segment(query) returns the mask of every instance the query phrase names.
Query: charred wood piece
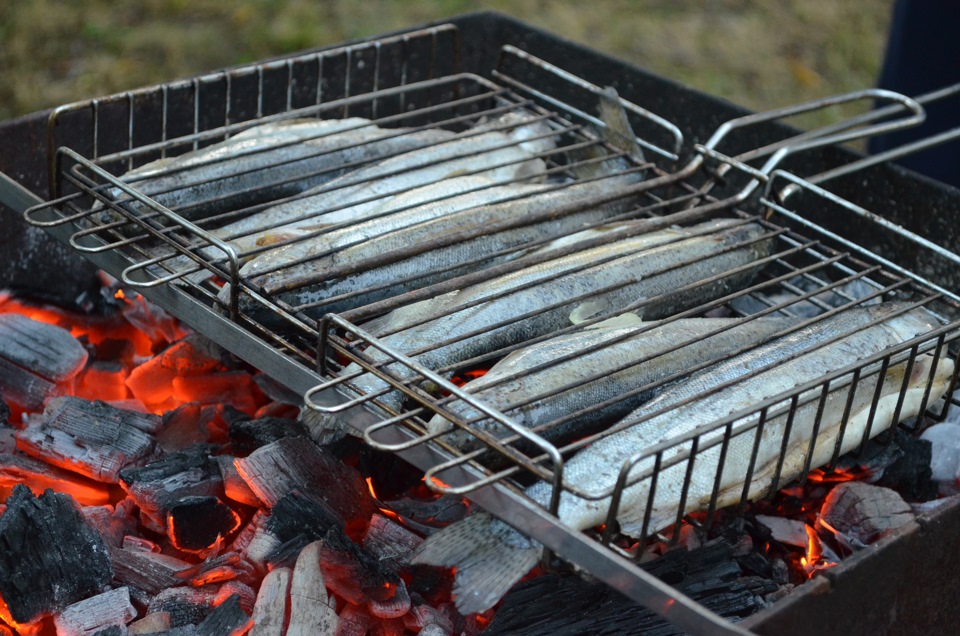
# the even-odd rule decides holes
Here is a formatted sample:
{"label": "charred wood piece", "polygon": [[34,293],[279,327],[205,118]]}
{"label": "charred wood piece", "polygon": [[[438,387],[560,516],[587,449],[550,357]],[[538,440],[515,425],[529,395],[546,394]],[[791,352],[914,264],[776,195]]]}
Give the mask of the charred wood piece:
{"label": "charred wood piece", "polygon": [[180,574],[192,566],[187,562],[172,556],[139,549],[126,548],[112,550],[110,554],[115,580],[123,584],[141,589],[152,595],[156,595],[165,589],[183,584]]}
{"label": "charred wood piece", "polygon": [[834,534],[840,543],[849,549],[857,549],[865,547],[901,527],[914,521],[915,517],[909,504],[897,493],[891,489],[855,481],[838,484],[828,495],[821,510],[818,523]]}
{"label": "charred wood piece", "polygon": [[290,618],[286,636],[332,636],[337,633],[338,619],[335,609],[335,602],[326,592],[326,586],[321,567],[322,549],[322,542],[314,542],[304,548],[297,559],[290,584]]}
{"label": "charred wood piece", "polygon": [[16,433],[19,449],[31,455],[99,481],[116,483],[123,468],[145,459],[152,453],[155,445],[154,437],[148,432],[159,426],[159,417],[117,408],[102,402],[93,402],[71,396],[51,399],[42,414],[28,418],[27,428]]}
{"label": "charred wood piece", "polygon": [[42,614],[61,610],[71,604],[98,593],[111,580],[112,572],[107,549],[100,536],[83,517],[72,498],[49,490],[39,497],[35,497],[26,486],[18,485],[6,502],[6,509],[0,520],[0,592],[14,621],[28,623]]}
{"label": "charred wood piece", "polygon": [[36,410],[42,407],[47,399],[57,394],[58,388],[55,383],[10,362],[0,357],[0,396],[5,400],[29,410]]}
{"label": "charred wood piece", "polygon": [[239,594],[234,594],[225,601],[221,603],[208,615],[206,619],[197,626],[196,632],[198,636],[227,636],[243,634],[249,629],[252,621],[250,617],[241,607],[241,599]]}
{"label": "charred wood piece", "polygon": [[184,451],[172,453],[145,465],[120,471],[121,484],[143,511],[156,519],[163,519],[172,505],[185,497],[194,496],[220,496],[223,492],[223,483],[216,460],[210,456],[215,447],[205,445],[197,445]]}
{"label": "charred wood piece", "polygon": [[96,506],[108,503],[111,498],[109,490],[101,483],[78,475],[25,455],[0,453],[0,485],[23,483],[29,484],[34,491],[41,492],[49,488],[59,492],[68,492],[81,506]]}
{"label": "charred wood piece", "polygon": [[33,320],[19,313],[0,314],[0,357],[20,367],[28,370],[54,383],[65,381],[77,375],[84,367],[88,358],[88,353],[80,343],[66,330],[57,326]]}
{"label": "charred wood piece", "polygon": [[214,545],[218,539],[225,538],[238,528],[241,520],[238,514],[216,497],[210,496],[187,496],[170,505],[167,515],[167,530],[168,536],[175,547],[183,551],[196,552],[208,549]]}
{"label": "charred wood piece", "polygon": [[249,632],[251,636],[284,636],[289,595],[292,572],[289,568],[274,568],[264,578],[260,587],[252,616],[254,625]]}
{"label": "charred wood piece", "polygon": [[121,634],[126,633],[125,625],[136,617],[137,613],[131,602],[128,588],[121,587],[91,597],[70,605],[54,617],[54,623],[58,636],[85,636],[100,633],[104,630],[113,627],[120,630]]}
{"label": "charred wood piece", "polygon": [[259,448],[287,437],[307,437],[307,429],[303,424],[295,420],[282,418],[266,417],[267,418],[250,419],[231,422],[229,426],[229,436],[234,452],[244,457]]}
{"label": "charred wood piece", "polygon": [[295,491],[315,492],[344,519],[366,526],[368,520],[376,510],[376,506],[360,473],[304,437],[287,437],[257,449],[247,457],[234,460],[237,470],[257,497],[269,507],[273,507],[283,496]]}

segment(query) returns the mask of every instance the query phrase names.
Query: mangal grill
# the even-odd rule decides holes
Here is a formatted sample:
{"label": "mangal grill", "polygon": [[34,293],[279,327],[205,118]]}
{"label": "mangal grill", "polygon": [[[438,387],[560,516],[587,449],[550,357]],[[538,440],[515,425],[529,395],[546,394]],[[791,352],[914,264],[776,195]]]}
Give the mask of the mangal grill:
{"label": "mangal grill", "polygon": [[[956,88],[913,99],[881,91],[866,91],[756,115],[742,115],[722,105],[699,125],[624,81],[617,99],[582,76],[541,57],[571,57],[563,45],[506,20],[494,38],[489,15],[472,18],[57,108],[48,117],[46,132],[50,201],[43,202],[7,178],[0,184],[6,204],[217,342],[294,389],[334,436],[343,424],[376,448],[395,452],[425,471],[434,489],[468,496],[567,560],[693,633],[736,633],[741,631],[639,569],[616,536],[618,506],[628,486],[649,483],[640,536],[656,533],[652,501],[667,480],[679,483],[672,527],[697,508],[689,486],[696,471],[708,464],[712,488],[701,509],[740,505],[809,471],[815,455],[833,462],[877,432],[868,427],[852,443],[842,431],[858,393],[873,418],[887,373],[906,367],[905,378],[925,360],[959,362],[956,254],[818,185],[857,174],[878,160],[858,160],[833,149],[835,144],[916,124],[923,119],[923,103],[953,96]],[[564,483],[564,466],[574,453],[634,422],[554,442],[550,431],[667,384],[680,375],[668,376],[528,429],[516,423],[517,403],[501,411],[452,382],[521,349],[629,313],[670,322],[703,314],[734,317],[708,336],[768,316],[793,316],[797,321],[767,340],[882,300],[900,300],[903,312],[922,306],[943,320],[934,330],[835,369],[680,436],[663,439],[622,458],[613,481],[600,491]],[[349,205],[370,205],[409,194],[410,186],[389,179],[436,168],[468,178],[455,144],[438,140],[422,150],[451,147],[454,153],[375,176],[396,186],[379,190],[359,176],[374,159],[359,152],[355,170],[324,174],[309,162],[327,153],[363,149],[365,141],[323,147],[324,133],[316,133],[317,153],[270,159],[213,182],[189,183],[202,196],[182,205],[167,191],[117,177],[157,159],[171,158],[235,138],[255,125],[295,120],[362,118],[388,138],[442,130],[465,142],[486,126],[507,134],[536,122],[522,143],[544,141],[536,152],[537,168],[501,178],[498,185],[539,183],[535,192],[518,186],[494,204],[507,212],[424,241],[398,240],[357,262],[337,262],[334,255],[362,244],[369,235],[271,267],[269,274],[326,258],[332,263],[321,276],[273,286],[244,274],[243,265],[258,256],[348,231],[352,223],[310,224],[311,216],[338,211],[337,198],[349,192],[374,192],[351,200]],[[756,260],[723,268],[623,304],[590,313],[585,321],[532,333],[519,329],[538,313],[571,313],[632,281],[618,279],[583,294],[555,299],[527,314],[508,315],[485,327],[400,350],[390,345],[390,329],[374,319],[393,311],[610,243],[609,235],[558,244],[558,238],[627,221],[618,240],[718,218],[759,229],[724,248],[729,253],[767,244]],[[239,247],[216,229],[276,205],[304,200],[307,181],[329,196],[330,208],[300,213],[304,231]],[[436,267],[417,267],[389,285],[347,285],[324,300],[304,300],[295,292],[327,280],[356,280],[366,273],[440,253],[458,254],[463,245],[481,246]],[[796,413],[811,413],[814,432],[821,426],[824,404],[839,393],[848,404],[840,432],[826,451],[811,443],[798,451],[786,442]],[[885,108],[807,133],[792,132],[776,122],[795,114],[857,100],[886,102]],[[555,517],[561,491],[607,505],[603,530],[587,533],[568,528]],[[930,372],[915,409],[926,417],[908,425],[915,429],[946,415],[952,401],[955,374],[942,400],[930,396],[935,377]],[[445,363],[429,362],[431,352],[496,332],[516,335]],[[737,438],[755,440],[736,492],[726,482],[730,448]],[[596,112],[602,99],[620,104],[614,110],[634,131],[637,143],[624,144]],[[467,450],[457,450],[426,424],[438,414],[473,440]],[[424,323],[544,284],[541,280],[417,318]],[[536,479],[553,484],[553,497],[542,506],[523,496],[520,487]],[[607,341],[498,380],[503,383],[617,343]],[[770,458],[759,454],[764,430],[785,440]],[[551,393],[574,392],[605,378],[582,375]],[[666,277],[697,264],[676,260],[650,275]],[[476,424],[496,421],[508,434],[495,437]],[[515,160],[499,160],[474,172],[509,169]],[[773,469],[766,483],[750,485],[765,463]],[[379,390],[364,390],[357,379],[380,377]],[[905,404],[904,389],[892,405],[895,421]],[[536,207],[543,196],[558,197],[549,210]],[[691,360],[686,374],[716,361]],[[522,111],[521,125],[500,117]],[[522,142],[514,140],[487,150],[492,153]],[[566,229],[554,219],[579,219]],[[482,193],[496,186],[480,184],[470,192]]]}

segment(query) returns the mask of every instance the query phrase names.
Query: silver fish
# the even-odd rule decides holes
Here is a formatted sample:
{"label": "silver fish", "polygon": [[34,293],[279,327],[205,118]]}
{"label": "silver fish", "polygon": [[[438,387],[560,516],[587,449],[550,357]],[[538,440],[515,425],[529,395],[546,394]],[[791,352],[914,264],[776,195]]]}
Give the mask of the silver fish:
{"label": "silver fish", "polygon": [[[417,361],[431,369],[446,366],[570,326],[571,315],[583,319],[624,308],[643,299],[668,293],[657,305],[643,307],[641,318],[658,318],[724,294],[751,278],[753,270],[702,286],[681,298],[671,292],[685,285],[752,262],[770,253],[773,240],[763,239],[764,229],[756,224],[743,224],[729,218],[680,229],[666,229],[612,242],[604,246],[578,252],[398,310],[365,327],[377,332],[390,332],[381,342],[401,352],[413,352],[427,343],[457,340],[413,356]],[[381,391],[388,385],[375,375],[365,374],[354,380],[354,385],[367,394]],[[403,397],[395,391],[379,399],[392,408],[398,408]],[[405,378],[414,375],[408,368],[393,364],[391,370]],[[380,350],[370,349],[370,356],[377,361],[388,359]],[[589,297],[587,302],[570,303],[571,298]],[[360,370],[356,365],[345,368],[344,374]],[[422,322],[433,314],[441,317]],[[509,324],[492,327],[509,320]]]}
{"label": "silver fish", "polygon": [[[265,124],[248,129],[220,143],[175,157],[161,159],[129,171],[120,178],[179,214],[191,220],[296,194],[343,174],[345,166],[372,161],[393,154],[421,148],[450,138],[454,133],[440,130],[405,131],[378,127],[369,120],[360,117],[334,120],[297,119]],[[126,196],[114,189],[110,195],[119,200]],[[141,209],[137,203],[126,203],[137,210]]]}
{"label": "silver fish", "polygon": [[[339,312],[408,291],[411,278],[417,278],[417,286],[425,286],[488,266],[516,258],[521,252],[506,254],[510,250],[545,238],[562,236],[630,209],[635,201],[629,188],[643,177],[635,173],[626,173],[596,180],[578,181],[528,196],[464,209],[372,238],[367,241],[295,266],[254,278],[250,282],[276,298],[293,306],[315,303],[310,315]],[[412,246],[427,245],[471,231],[485,232],[491,225],[519,214],[527,218],[542,219],[523,226],[485,233],[466,241],[456,241],[378,266],[366,265],[369,260]],[[602,205],[590,205],[597,198],[621,189],[625,192],[623,197]],[[350,265],[354,270],[344,277],[331,277],[330,271],[342,265]],[[561,216],[555,213],[566,206],[579,206],[580,210]],[[256,304],[243,309],[256,312]]]}
{"label": "silver fish", "polygon": [[555,147],[556,140],[547,124],[521,112],[510,112],[456,135],[448,133],[435,144],[391,157],[351,172],[306,192],[304,196],[272,207],[214,230],[212,234],[231,243],[241,252],[296,236],[300,228],[315,230],[321,227],[360,221],[382,212],[391,199],[407,191],[463,174],[480,174],[496,182],[534,178],[542,174],[546,166],[540,155]]}
{"label": "silver fish", "polygon": [[[692,365],[714,361],[742,348],[754,345],[799,321],[787,318],[759,318],[751,320],[711,318],[693,318],[671,321],[659,326],[649,323],[628,327],[595,329],[563,335],[514,352],[496,364],[485,374],[461,387],[482,403],[508,415],[515,422],[529,429],[536,429],[574,412],[626,395],[612,404],[537,432],[551,441],[567,439],[616,421],[663,389],[651,389],[629,394],[659,380],[681,373]],[[445,408],[470,424],[470,430],[482,430],[503,438],[510,430],[461,401],[455,401]],[[443,441],[463,451],[475,450],[481,443],[473,434],[458,428],[443,436]],[[450,422],[437,414],[427,424],[429,432],[448,430]]]}
{"label": "silver fish", "polygon": [[[359,216],[356,223],[311,236],[325,225],[311,226],[301,223],[281,227],[274,231],[257,233],[257,245],[274,243],[293,238],[301,238],[298,242],[287,244],[253,258],[241,268],[241,275],[252,278],[279,267],[283,267],[308,256],[334,252],[387,233],[479,205],[485,205],[513,197],[538,193],[546,187],[538,184],[498,184],[486,176],[477,175],[448,178],[387,199],[368,211],[373,218],[363,221]],[[241,238],[232,242],[242,249]]]}
{"label": "silver fish", "polygon": [[[935,328],[938,321],[922,309],[892,317],[904,308],[898,302],[847,310],[699,372],[640,407],[624,419],[628,422],[647,415],[651,419],[626,427],[582,449],[565,463],[564,484],[588,493],[603,495],[614,486],[623,463],[637,452],[749,409],[760,401],[779,396],[834,369],[840,369]],[[538,561],[543,547],[488,514],[477,514],[434,535],[420,547],[414,562],[457,566],[456,604],[463,613],[480,611],[491,606]],[[756,427],[740,428],[757,421],[758,413],[735,420],[733,429],[743,431],[730,439],[720,479],[720,506],[739,500],[757,433]],[[770,407],[758,447],[750,497],[760,497],[769,489],[784,439],[789,399]],[[792,421],[781,479],[783,484],[796,477],[803,468],[819,406],[819,388],[802,396]],[[931,402],[945,392],[954,373],[953,362],[944,356],[934,370],[931,355],[916,358],[900,413],[900,420],[916,416],[932,375]],[[811,467],[821,465],[831,458],[849,393],[849,384],[833,388],[825,401]],[[688,464],[684,459],[659,473],[650,530],[656,530],[674,521]],[[696,455],[684,512],[707,508],[717,475],[721,445],[716,445]],[[611,500],[607,495],[590,501],[565,491],[561,496],[558,515],[561,522],[578,530],[604,523]],[[846,452],[858,444],[868,424],[877,377],[864,373],[854,392],[854,398],[840,451]],[[906,363],[891,366],[882,385],[881,399],[870,430],[874,435],[890,427],[906,373]],[[624,490],[618,516],[625,532],[639,532],[649,493],[650,479],[642,479]],[[545,506],[550,500],[551,485],[539,481],[524,492],[535,501]],[[653,459],[647,458],[632,469],[632,476],[651,468]],[[663,454],[665,463],[690,444],[682,444]],[[703,446],[723,434],[723,428],[700,439]],[[884,321],[868,327],[875,319]]]}

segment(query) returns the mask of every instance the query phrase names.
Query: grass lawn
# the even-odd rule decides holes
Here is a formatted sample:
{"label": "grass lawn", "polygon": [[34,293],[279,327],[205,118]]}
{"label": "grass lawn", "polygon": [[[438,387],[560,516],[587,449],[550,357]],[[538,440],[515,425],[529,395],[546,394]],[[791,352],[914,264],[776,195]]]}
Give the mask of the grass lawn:
{"label": "grass lawn", "polygon": [[52,106],[276,55],[375,34],[465,12],[486,9],[498,10],[695,87],[758,110],[874,85],[881,62],[892,0],[779,0],[599,0],[588,4],[577,0],[352,0],[250,0],[228,3],[211,0],[150,0],[119,2],[102,0],[0,2],[0,118],[4,119]]}

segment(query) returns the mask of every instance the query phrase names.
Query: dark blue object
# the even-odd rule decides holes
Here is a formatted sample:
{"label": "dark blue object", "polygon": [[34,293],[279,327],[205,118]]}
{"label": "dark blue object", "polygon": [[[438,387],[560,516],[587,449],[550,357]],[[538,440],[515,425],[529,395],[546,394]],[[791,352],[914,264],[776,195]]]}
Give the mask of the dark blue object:
{"label": "dark blue object", "polygon": [[[896,0],[885,58],[878,86],[910,96],[916,96],[960,81],[960,0]],[[870,152],[876,153],[960,126],[960,96],[955,96],[927,105],[927,119],[921,126],[872,139],[869,144]],[[960,139],[899,160],[899,164],[941,181],[960,187]]]}

